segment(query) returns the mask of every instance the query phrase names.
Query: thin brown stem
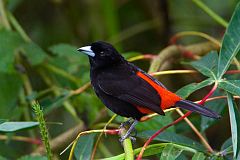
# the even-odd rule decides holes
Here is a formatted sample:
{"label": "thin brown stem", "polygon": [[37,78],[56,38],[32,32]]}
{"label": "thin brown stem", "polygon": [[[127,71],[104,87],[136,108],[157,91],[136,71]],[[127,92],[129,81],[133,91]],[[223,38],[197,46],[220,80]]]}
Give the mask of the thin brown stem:
{"label": "thin brown stem", "polygon": [[[210,153],[213,153],[214,151],[207,141],[202,135],[200,132],[190,120],[186,117],[184,120],[186,121],[186,122],[194,132],[199,138],[202,142],[204,146],[205,146]],[[176,110],[180,116],[183,116],[184,114],[181,110],[177,108]]]}

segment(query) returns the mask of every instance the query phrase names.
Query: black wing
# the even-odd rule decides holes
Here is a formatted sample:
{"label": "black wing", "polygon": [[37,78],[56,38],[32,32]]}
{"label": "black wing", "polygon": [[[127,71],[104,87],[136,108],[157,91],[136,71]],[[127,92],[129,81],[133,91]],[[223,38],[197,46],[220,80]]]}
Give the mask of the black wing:
{"label": "black wing", "polygon": [[97,83],[100,89],[107,94],[115,97],[123,101],[139,106],[149,109],[159,114],[164,115],[164,113],[160,106],[161,102],[161,99],[156,90],[149,84],[144,80],[136,75],[131,69],[131,71],[124,69],[119,68],[113,70],[114,72],[110,71],[106,71],[99,74],[97,79]]}

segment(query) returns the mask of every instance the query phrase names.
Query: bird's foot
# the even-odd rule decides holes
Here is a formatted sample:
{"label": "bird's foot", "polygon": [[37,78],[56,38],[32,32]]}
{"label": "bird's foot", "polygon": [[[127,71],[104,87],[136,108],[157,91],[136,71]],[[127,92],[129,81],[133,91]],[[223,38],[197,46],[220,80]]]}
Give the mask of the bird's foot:
{"label": "bird's foot", "polygon": [[[136,139],[137,138],[133,137],[137,135],[137,131],[136,131],[135,127],[138,122],[139,121],[135,120],[131,123],[130,124],[131,120],[131,119],[125,122],[120,125],[120,129],[123,128],[125,128],[126,124],[126,123],[130,125],[129,129],[127,130],[126,135],[125,133],[122,137],[121,135],[120,142],[122,143],[125,139],[129,138],[133,141],[136,141]],[[131,135],[134,131],[134,136],[131,136]]]}
{"label": "bird's foot", "polygon": [[130,126],[133,122],[131,121],[135,121],[131,118],[130,118],[126,121],[121,123],[119,127],[119,129],[124,128],[127,126]]}

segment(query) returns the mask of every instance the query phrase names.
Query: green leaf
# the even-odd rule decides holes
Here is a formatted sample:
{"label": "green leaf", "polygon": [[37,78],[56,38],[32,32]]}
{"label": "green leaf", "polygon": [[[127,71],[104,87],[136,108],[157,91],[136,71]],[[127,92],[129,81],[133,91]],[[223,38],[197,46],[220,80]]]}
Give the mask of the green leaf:
{"label": "green leaf", "polygon": [[202,153],[201,152],[197,152],[197,154],[196,152],[192,158],[192,160],[205,160],[206,156]]}
{"label": "green leaf", "polygon": [[[216,99],[218,100],[210,101],[205,103],[204,107],[206,107],[220,114],[222,113],[226,105],[227,104],[225,99]],[[211,126],[216,123],[219,122],[217,119],[209,118],[205,116],[201,116],[201,129],[202,133],[204,131]],[[222,96],[222,94],[219,90],[218,88],[213,95],[213,97]]]}
{"label": "green leaf", "polygon": [[183,87],[176,92],[176,94],[183,98],[187,98],[189,95],[198,90],[204,87],[211,85],[214,81],[214,79],[213,81],[210,77],[209,79],[207,79],[199,83],[192,83]]}
{"label": "green leaf", "polygon": [[1,124],[7,121],[6,119],[0,119],[0,124]]}
{"label": "green leaf", "polygon": [[[137,131],[139,132],[149,130],[156,130],[166,125],[167,124],[171,123],[173,120],[171,116],[171,113],[166,113],[166,116],[156,116],[151,119],[151,120],[143,122],[144,123],[139,123],[136,127]],[[175,127],[174,126],[169,128],[165,131],[173,132],[175,131]]]}
{"label": "green leaf", "polygon": [[44,106],[44,114],[48,114],[49,113],[53,110],[62,106],[63,106],[62,104],[71,96],[71,92],[67,90],[63,90],[61,94],[62,95],[60,95],[55,98],[51,98],[51,100],[50,101],[46,101],[40,104],[43,106]]}
{"label": "green leaf", "polygon": [[227,95],[228,101],[229,112],[230,120],[231,130],[232,140],[234,156],[236,159],[238,155],[240,150],[240,114],[235,103],[233,98],[231,94],[228,93]]}
{"label": "green leaf", "polygon": [[26,155],[28,156],[19,157],[21,158],[17,159],[18,160],[47,160],[47,157],[43,156],[36,156]]}
{"label": "green leaf", "polygon": [[6,158],[0,155],[0,160],[8,160]]}
{"label": "green leaf", "polygon": [[94,133],[92,134],[91,134],[84,136],[80,137],[80,139],[78,141],[74,151],[74,155],[76,159],[77,160],[85,160],[90,159],[93,147],[94,141],[94,137],[97,135]]}
{"label": "green leaf", "polygon": [[23,45],[24,53],[32,65],[37,65],[43,62],[43,61],[47,55],[46,52],[44,52],[42,48],[41,48],[36,44],[32,42],[28,43],[27,43]]}
{"label": "green leaf", "polygon": [[161,157],[160,159],[163,160],[174,160],[182,153],[183,149],[174,147],[174,145],[172,144],[167,144],[165,148],[164,148],[162,152]]}
{"label": "green leaf", "polygon": [[229,138],[222,144],[221,148],[221,152],[225,153],[228,152],[233,152],[232,139],[231,137]]}
{"label": "green leaf", "polygon": [[31,128],[37,126],[38,126],[39,123],[37,122],[5,122],[1,124],[0,125],[0,132],[13,132],[24,129]]}
{"label": "green leaf", "polygon": [[20,46],[23,42],[22,38],[16,33],[11,31],[7,31],[2,29],[0,29],[0,65],[0,72],[9,73],[15,72],[14,71],[14,60],[15,58],[14,53]]}
{"label": "green leaf", "polygon": [[17,74],[10,74],[0,73],[0,115],[1,119],[7,118],[5,119],[10,119],[14,112],[13,112],[17,107],[17,101],[20,90],[22,85],[22,81],[19,75]]}
{"label": "green leaf", "polygon": [[[149,145],[144,152],[143,157],[145,157],[155,155],[162,152],[162,151],[165,147],[166,145],[170,144],[174,146],[176,148],[178,148],[185,151],[193,153],[194,153],[198,152],[194,149],[193,148],[180,145],[169,143],[159,143],[157,144]],[[124,160],[125,156],[125,153],[112,157],[101,159],[102,160]],[[138,149],[134,149],[134,155],[138,155],[142,148],[136,148]]]}
{"label": "green leaf", "polygon": [[238,3],[237,7],[236,7],[234,12],[227,29],[224,35],[223,41],[222,42],[222,46],[220,50],[218,64],[218,71],[217,78],[220,79],[221,79],[224,73],[226,72],[230,65],[233,59],[239,51],[240,49],[240,35],[239,37],[240,30],[240,26],[239,28],[240,22],[240,3]]}
{"label": "green leaf", "polygon": [[217,70],[216,66],[217,68],[217,62],[218,56],[216,51],[211,51],[211,52],[207,54],[207,55],[203,57],[199,60],[191,63],[192,66],[197,70],[204,75],[208,77],[210,77],[214,79],[216,79]]}
{"label": "green leaf", "polygon": [[232,94],[240,96],[240,80],[223,80],[225,81],[220,81],[218,87],[223,89],[229,92],[229,93],[233,93]]}
{"label": "green leaf", "polygon": [[[173,132],[166,132],[166,131],[157,136],[154,140],[166,142],[169,142],[185,146],[190,147],[199,151],[204,151],[205,149],[201,144],[187,137],[177,134]],[[158,130],[153,131],[153,130],[149,131],[146,131],[138,133],[137,136],[141,138],[147,139],[157,131]]]}

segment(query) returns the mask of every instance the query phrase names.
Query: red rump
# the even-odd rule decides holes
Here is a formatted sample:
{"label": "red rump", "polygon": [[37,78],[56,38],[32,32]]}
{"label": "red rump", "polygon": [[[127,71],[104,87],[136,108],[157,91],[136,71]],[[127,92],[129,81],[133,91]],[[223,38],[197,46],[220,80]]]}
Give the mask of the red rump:
{"label": "red rump", "polygon": [[166,109],[170,108],[170,107],[174,106],[177,101],[181,100],[181,98],[175,94],[162,87],[157,84],[152,80],[148,77],[142,73],[141,72],[137,72],[137,76],[141,77],[143,79],[149,83],[158,93],[161,99],[161,106],[160,106],[163,110]]}

